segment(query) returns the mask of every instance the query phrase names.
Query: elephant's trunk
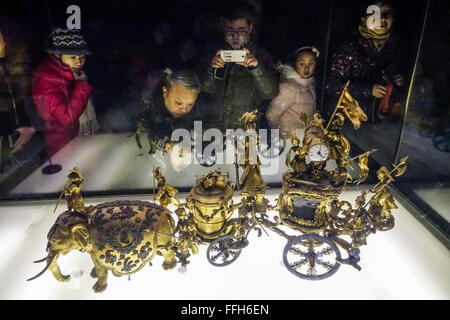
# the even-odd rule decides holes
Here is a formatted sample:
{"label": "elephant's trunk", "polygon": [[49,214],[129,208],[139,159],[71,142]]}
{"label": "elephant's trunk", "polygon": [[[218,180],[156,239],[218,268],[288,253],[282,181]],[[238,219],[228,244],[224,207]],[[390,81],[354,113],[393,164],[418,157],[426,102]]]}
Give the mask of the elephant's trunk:
{"label": "elephant's trunk", "polygon": [[56,280],[60,281],[61,282],[65,282],[70,280],[70,275],[63,275],[60,270],[59,266],[56,261],[59,256],[59,253],[57,253],[56,257],[55,257],[51,263],[50,262],[49,268]]}
{"label": "elephant's trunk", "polygon": [[39,273],[33,277],[28,279],[27,280],[27,281],[31,281],[39,277],[47,271],[47,269],[56,263],[56,259],[57,259],[59,255],[60,254],[56,252],[52,252],[45,258],[34,262],[37,263],[42,262],[46,260],[47,260],[47,264],[45,268]]}

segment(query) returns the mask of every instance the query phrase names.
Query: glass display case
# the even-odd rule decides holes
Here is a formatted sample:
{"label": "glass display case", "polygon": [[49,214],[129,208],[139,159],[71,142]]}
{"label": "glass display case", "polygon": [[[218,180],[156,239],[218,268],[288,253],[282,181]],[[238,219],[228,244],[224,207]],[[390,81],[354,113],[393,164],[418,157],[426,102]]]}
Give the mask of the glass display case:
{"label": "glass display case", "polygon": [[[214,2],[198,0],[148,1],[20,1],[0,3],[0,170],[0,250],[5,258],[0,265],[1,299],[330,299],[449,299],[450,250],[449,210],[450,148],[448,68],[449,3],[441,0],[406,1],[337,1],[251,0],[228,4],[252,12],[248,30],[231,28],[223,18],[228,11]],[[43,269],[32,262],[45,254],[47,239],[66,214],[78,214],[75,201],[69,204],[70,174],[82,174],[81,194],[84,208],[97,208],[97,217],[116,207],[127,208],[146,220],[155,202],[168,209],[168,233],[182,230],[180,221],[193,213],[198,239],[197,247],[187,245],[172,257],[167,243],[158,242],[154,260],[137,272],[125,277],[109,277],[107,291],[97,294],[91,290],[98,275],[88,254],[75,250],[59,257],[59,268],[71,277],[67,283],[56,282],[49,270],[33,282],[25,281]],[[244,152],[244,161],[238,160],[239,141],[229,140],[222,123],[230,123],[233,112],[219,110],[204,75],[218,67],[213,63],[220,50],[235,49],[227,37],[248,38],[243,47],[258,62],[241,62],[249,70],[245,77],[225,66],[226,90],[251,74],[250,86],[270,86],[258,80],[270,67],[276,77],[276,92],[241,111],[259,110],[255,119],[248,114],[240,123],[245,132],[262,129],[255,147],[258,162],[249,164],[249,155]],[[322,118],[310,116],[296,132],[298,141],[274,131],[268,112],[285,93],[286,65],[295,70],[299,47],[314,53],[314,107]],[[371,193],[378,195],[380,183],[392,196],[392,222],[382,234],[383,226],[372,224],[372,234],[360,251],[354,231],[344,235],[352,248],[333,238],[335,229],[346,225],[333,223],[332,206],[364,211],[372,199],[358,207],[358,201]],[[59,119],[69,119],[61,126],[77,128],[67,140],[54,126],[59,102],[53,99],[52,90],[38,83],[49,78],[48,59],[56,59],[66,72],[65,54],[49,50],[50,46],[77,48],[66,56],[82,56],[84,60],[57,83],[58,90],[65,85],[67,110]],[[153,140],[139,127],[150,98],[170,110],[171,125],[190,113],[190,125],[171,131],[174,144],[164,139]],[[172,75],[188,69],[198,76],[199,89],[180,94],[174,105],[187,102],[189,110],[179,117],[169,109],[169,82],[160,83],[168,67]],[[316,158],[322,156],[321,139],[330,144],[333,131],[348,147],[326,148],[324,167],[316,166],[312,151],[307,153],[311,174],[297,175],[295,157],[316,145]],[[304,258],[324,267],[302,271],[287,260],[297,244],[311,244]],[[355,99],[365,114],[357,130],[353,117],[336,108]],[[372,18],[376,25],[378,9],[381,26],[391,23],[388,33],[374,35],[362,25]],[[137,240],[142,233],[129,226],[128,234],[115,234],[126,257],[124,242]],[[151,133],[165,128],[166,122],[158,122],[159,112],[147,113]],[[348,171],[344,188],[326,172]],[[215,247],[230,250],[220,263],[212,253]],[[319,192],[311,184],[321,184],[325,179],[334,186]],[[86,126],[82,119],[96,124],[89,134],[77,132]],[[300,227],[286,223],[292,206],[291,221],[310,221]],[[388,168],[389,182],[384,186],[380,168]],[[82,110],[75,117],[77,102],[86,95]],[[316,129],[308,139],[308,122],[315,123]],[[181,264],[168,271],[171,258]],[[55,131],[60,146],[48,136]],[[318,255],[333,251],[328,261]],[[82,31],[83,38],[69,32],[73,29]],[[269,62],[255,48],[263,47]],[[52,114],[41,111],[46,102]],[[241,150],[253,150],[250,141]],[[343,121],[334,131],[336,117]],[[221,98],[232,99],[236,91]],[[97,281],[95,291],[104,291]],[[214,73],[213,81],[224,81]],[[364,176],[364,154],[368,173]],[[350,264],[361,271],[339,265]],[[159,290],[148,291],[148,283]],[[284,222],[290,229],[277,228]],[[89,117],[87,104],[94,110]]]}

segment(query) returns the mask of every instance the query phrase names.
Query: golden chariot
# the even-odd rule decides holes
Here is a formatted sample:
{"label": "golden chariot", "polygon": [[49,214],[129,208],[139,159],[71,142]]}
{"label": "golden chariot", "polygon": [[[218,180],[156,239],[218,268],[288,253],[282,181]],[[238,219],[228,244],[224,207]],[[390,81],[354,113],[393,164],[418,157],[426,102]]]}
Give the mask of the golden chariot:
{"label": "golden chariot", "polygon": [[[244,140],[244,158],[239,164],[244,171],[239,180],[240,190],[240,202],[232,203],[237,185],[230,181],[228,174],[214,170],[198,179],[183,204],[176,197],[178,190],[167,183],[160,168],[153,170],[158,190],[153,202],[129,201],[113,202],[85,208],[80,192],[80,186],[84,180],[76,169],[72,170],[62,195],[66,196],[68,208],[58,219],[48,236],[48,256],[36,262],[47,262],[47,267],[33,279],[50,269],[58,281],[67,281],[67,276],[62,275],[55,261],[60,253],[65,254],[71,250],[81,250],[91,254],[95,266],[90,275],[99,279],[93,289],[98,293],[106,288],[106,274],[109,269],[116,275],[130,274],[139,270],[156,255],[164,256],[163,268],[172,269],[178,264],[186,268],[191,254],[198,254],[198,245],[208,245],[206,252],[208,261],[215,266],[226,266],[234,262],[249,244],[248,236],[253,229],[260,235],[268,229],[285,238],[287,242],[283,251],[283,262],[287,269],[297,277],[310,280],[319,280],[327,278],[334,274],[342,264],[348,264],[360,270],[360,246],[365,245],[367,236],[378,231],[386,231],[394,228],[394,218],[390,212],[397,207],[387,186],[406,171],[407,156],[389,170],[383,166],[377,172],[378,184],[360,193],[354,204],[338,199],[349,183],[359,184],[365,180],[369,174],[368,159],[373,150],[351,158],[349,142],[341,132],[346,118],[350,120],[354,128],[358,129],[367,117],[345,87],[328,124],[317,112],[308,124],[305,114],[301,114],[304,130],[303,140],[299,139],[294,133],[291,137],[291,147],[286,158],[287,171],[283,174],[281,192],[272,206],[265,197],[267,186],[261,173],[259,157],[250,162],[250,149],[256,145]],[[256,130],[257,110],[256,111],[242,115],[241,120],[247,132]],[[356,159],[360,169],[359,178],[354,182],[347,169]],[[176,206],[175,215],[167,209],[170,204]],[[294,236],[288,233],[295,230]],[[330,163],[335,167],[327,168]],[[105,226],[112,226],[107,231]]]}

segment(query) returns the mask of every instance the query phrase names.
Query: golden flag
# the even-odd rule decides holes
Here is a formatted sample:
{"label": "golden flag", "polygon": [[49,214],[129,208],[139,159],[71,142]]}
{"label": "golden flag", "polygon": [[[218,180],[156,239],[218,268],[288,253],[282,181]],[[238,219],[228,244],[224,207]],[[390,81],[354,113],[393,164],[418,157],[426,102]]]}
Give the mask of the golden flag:
{"label": "golden flag", "polygon": [[394,169],[393,171],[397,170],[397,172],[395,174],[396,177],[403,175],[407,168],[407,164],[408,156],[407,156],[399,160],[401,161],[396,165],[394,165]]}
{"label": "golden flag", "polygon": [[367,116],[361,108],[358,103],[350,94],[346,87],[342,93],[340,100],[339,99],[340,103],[338,107],[342,108],[345,114],[352,123],[355,130],[360,128],[361,121],[367,121]]}
{"label": "golden flag", "polygon": [[363,182],[367,179],[369,173],[368,162],[369,156],[371,153],[372,152],[367,152],[358,156],[359,160],[358,161],[358,165],[360,168],[361,169],[359,178],[356,182],[357,186],[358,185]]}

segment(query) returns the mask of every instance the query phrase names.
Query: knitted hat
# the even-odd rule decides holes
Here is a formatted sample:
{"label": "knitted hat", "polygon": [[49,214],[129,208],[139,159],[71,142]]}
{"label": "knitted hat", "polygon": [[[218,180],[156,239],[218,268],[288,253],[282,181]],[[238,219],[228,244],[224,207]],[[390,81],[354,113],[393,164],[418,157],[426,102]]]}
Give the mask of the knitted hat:
{"label": "knitted hat", "polygon": [[47,42],[47,47],[46,51],[51,54],[61,54],[84,55],[88,55],[92,53],[89,50],[85,39],[81,33],[79,29],[71,29],[55,28],[49,36]]}

